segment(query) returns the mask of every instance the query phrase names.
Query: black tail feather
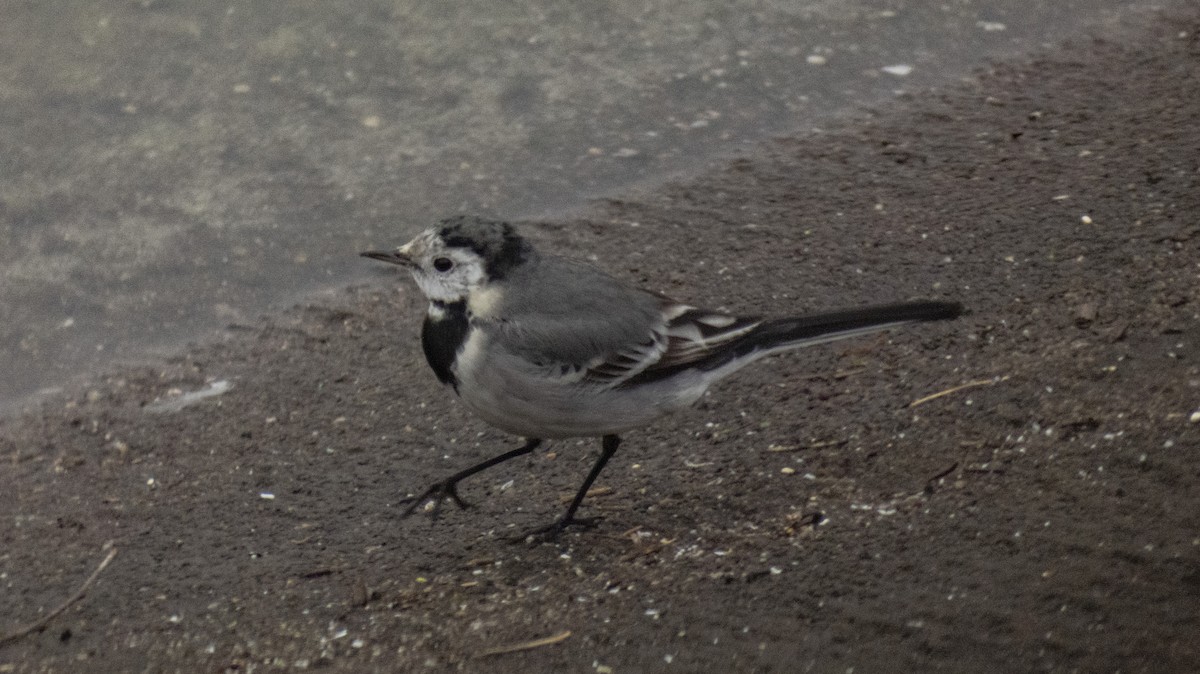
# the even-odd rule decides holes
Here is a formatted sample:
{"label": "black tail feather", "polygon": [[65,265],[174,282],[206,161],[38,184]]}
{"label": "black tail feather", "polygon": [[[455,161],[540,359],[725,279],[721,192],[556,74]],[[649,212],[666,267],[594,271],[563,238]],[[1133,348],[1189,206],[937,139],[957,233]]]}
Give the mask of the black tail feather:
{"label": "black tail feather", "polygon": [[850,337],[906,323],[953,319],[962,314],[964,308],[959,303],[934,301],[918,301],[843,310],[798,317],[769,320],[739,340],[723,353],[714,354],[714,358],[700,365],[701,369],[712,370],[760,351],[769,351],[781,348],[798,347]]}
{"label": "black tail feather", "polygon": [[922,301],[851,309],[792,318],[775,319],[768,321],[747,336],[743,347],[769,348],[791,342],[804,341],[889,324],[954,319],[962,313],[962,305],[955,303],[931,301]]}
{"label": "black tail feather", "polygon": [[767,320],[743,336],[714,351],[707,357],[670,366],[648,369],[625,381],[622,386],[633,386],[661,380],[685,370],[713,371],[739,361],[749,363],[754,355],[765,355],[778,350],[808,346],[869,333],[908,323],[958,318],[964,308],[958,303],[935,301],[918,301],[837,311],[798,317]]}

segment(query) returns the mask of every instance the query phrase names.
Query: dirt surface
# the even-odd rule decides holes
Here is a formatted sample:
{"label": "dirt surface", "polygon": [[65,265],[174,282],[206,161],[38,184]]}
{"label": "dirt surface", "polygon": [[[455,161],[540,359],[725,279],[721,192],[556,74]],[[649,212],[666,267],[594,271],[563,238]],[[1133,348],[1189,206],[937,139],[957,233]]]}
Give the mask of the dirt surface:
{"label": "dirt surface", "polygon": [[[957,298],[973,312],[962,319],[784,356],[744,372],[687,413],[629,437],[584,509],[605,518],[597,529],[533,547],[504,538],[556,515],[595,457],[595,442],[560,442],[463,485],[477,509],[401,521],[399,499],[433,479],[516,444],[468,415],[423,364],[416,336],[424,304],[408,284],[381,269],[378,284],[347,290],[193,350],[159,367],[126,370],[1,425],[0,634],[47,615],[75,593],[113,547],[117,553],[80,598],[43,626],[0,645],[0,672],[51,671],[674,671],[1196,671],[1200,666],[1200,47],[1200,17],[1171,15],[1132,29],[1121,41],[1080,40],[1023,64],[998,67],[975,82],[912,99],[825,131],[769,144],[715,172],[647,194],[599,204],[585,219],[523,226],[543,248],[585,257],[629,279],[693,302],[770,315],[912,297]],[[150,407],[221,379],[231,390],[172,412]]]}

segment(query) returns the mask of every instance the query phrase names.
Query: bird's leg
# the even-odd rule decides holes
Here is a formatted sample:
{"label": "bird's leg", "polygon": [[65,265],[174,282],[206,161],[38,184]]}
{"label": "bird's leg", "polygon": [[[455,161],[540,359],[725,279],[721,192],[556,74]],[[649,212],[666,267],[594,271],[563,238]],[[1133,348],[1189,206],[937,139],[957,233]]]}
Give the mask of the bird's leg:
{"label": "bird's leg", "polygon": [[433,484],[418,496],[402,499],[400,503],[410,503],[400,517],[408,517],[422,504],[432,499],[434,503],[430,518],[437,520],[442,503],[447,499],[453,500],[456,505],[462,509],[472,507],[458,495],[456,487],[461,480],[511,459],[531,453],[542,443],[541,439],[531,438],[521,447],[469,467]]}
{"label": "bird's leg", "polygon": [[568,526],[578,526],[589,527],[594,526],[598,518],[576,518],[575,514],[595,481],[610,459],[616,453],[621,441],[618,435],[612,434],[603,436],[600,456],[592,468],[564,514],[553,523],[527,531],[513,541],[525,541],[530,539],[544,541],[555,540]]}

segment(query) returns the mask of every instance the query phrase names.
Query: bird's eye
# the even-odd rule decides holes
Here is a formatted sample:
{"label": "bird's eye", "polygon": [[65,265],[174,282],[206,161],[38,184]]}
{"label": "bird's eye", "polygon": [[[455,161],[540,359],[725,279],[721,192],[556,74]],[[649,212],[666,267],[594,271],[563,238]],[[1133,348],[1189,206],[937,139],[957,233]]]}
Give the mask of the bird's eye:
{"label": "bird's eye", "polygon": [[433,263],[434,268],[439,272],[446,272],[453,268],[454,264],[451,259],[444,257],[439,257],[434,260]]}

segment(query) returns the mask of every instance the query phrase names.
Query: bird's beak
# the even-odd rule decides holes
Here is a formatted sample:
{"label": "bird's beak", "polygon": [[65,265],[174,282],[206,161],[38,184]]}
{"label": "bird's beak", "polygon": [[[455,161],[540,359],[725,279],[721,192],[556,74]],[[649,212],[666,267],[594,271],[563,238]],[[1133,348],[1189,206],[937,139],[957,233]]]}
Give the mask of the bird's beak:
{"label": "bird's beak", "polygon": [[392,251],[368,251],[360,253],[361,256],[405,267],[413,267],[415,263],[412,257],[411,242]]}

